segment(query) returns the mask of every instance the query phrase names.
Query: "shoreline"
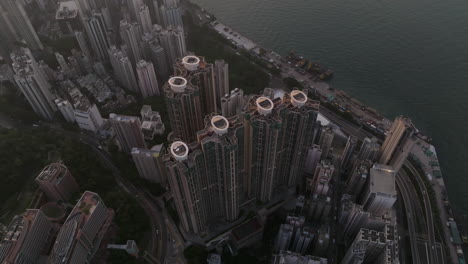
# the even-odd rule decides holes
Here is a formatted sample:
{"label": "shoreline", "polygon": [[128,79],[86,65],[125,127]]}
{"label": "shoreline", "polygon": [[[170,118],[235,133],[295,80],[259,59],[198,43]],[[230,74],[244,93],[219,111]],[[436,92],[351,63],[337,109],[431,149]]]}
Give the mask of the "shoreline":
{"label": "shoreline", "polygon": [[[210,28],[215,31],[240,49],[242,49],[254,55],[272,67],[276,67],[281,69],[280,77],[284,78],[289,77],[294,79],[300,83],[306,88],[320,96],[320,103],[334,101],[335,105],[347,112],[351,113],[356,120],[356,116],[363,127],[366,125],[375,133],[380,133],[384,136],[390,128],[393,122],[374,109],[365,105],[357,99],[350,96],[344,91],[330,86],[327,82],[312,80],[315,77],[309,73],[302,73],[296,70],[291,63],[287,61],[286,57],[282,56],[271,50],[259,45],[255,42],[239,33],[226,24],[217,19],[213,20],[203,21],[205,19],[199,19],[202,24],[207,23]],[[419,143],[413,147],[411,154],[419,161],[419,165],[426,175],[420,175],[428,180],[432,188],[435,192],[436,205],[443,216],[439,218],[444,224],[455,217],[449,201],[444,178],[441,169],[435,146],[430,143],[431,139],[421,134],[417,139]],[[204,13],[214,18],[213,14],[208,12],[195,3],[189,2],[192,6],[198,9],[193,11]],[[451,243],[446,245],[455,250],[462,246]],[[464,258],[463,253],[457,252],[459,256]]]}

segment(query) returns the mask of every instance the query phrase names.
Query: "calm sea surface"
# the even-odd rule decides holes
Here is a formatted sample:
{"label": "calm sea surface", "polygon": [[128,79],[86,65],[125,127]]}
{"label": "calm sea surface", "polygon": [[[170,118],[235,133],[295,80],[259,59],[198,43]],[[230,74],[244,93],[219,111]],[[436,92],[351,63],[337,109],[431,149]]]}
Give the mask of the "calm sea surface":
{"label": "calm sea surface", "polygon": [[192,0],[216,15],[218,19],[260,44],[283,55],[292,50],[318,61],[335,71],[333,86],[346,92],[390,118],[402,114],[410,116],[417,127],[434,140],[452,204],[468,213],[468,0],[268,0]]}

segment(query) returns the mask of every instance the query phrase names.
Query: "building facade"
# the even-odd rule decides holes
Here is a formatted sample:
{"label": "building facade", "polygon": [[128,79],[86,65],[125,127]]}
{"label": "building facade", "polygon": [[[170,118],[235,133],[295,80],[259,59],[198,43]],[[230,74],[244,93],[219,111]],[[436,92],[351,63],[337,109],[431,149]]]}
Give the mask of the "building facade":
{"label": "building facade", "polygon": [[75,106],[74,113],[75,119],[80,129],[91,131],[96,133],[103,127],[104,121],[96,105],[91,103],[87,100],[78,102],[73,106]]}
{"label": "building facade", "polygon": [[386,264],[388,263],[399,264],[398,240],[397,239],[398,235],[395,226],[387,225],[382,232],[366,229],[361,229],[342,260],[340,264],[354,264],[367,263]]}
{"label": "building facade", "polygon": [[348,182],[347,180],[346,188],[345,192],[348,194],[358,196],[362,193],[363,189],[366,185],[367,181],[369,178],[369,171],[373,164],[370,160],[357,160],[354,166],[349,175]]}
{"label": "building facade", "polygon": [[200,94],[200,100],[203,116],[205,116],[217,112],[216,87],[214,69],[213,64],[207,63],[203,57],[192,55],[177,59],[174,65],[174,74],[185,78],[192,87],[197,87]]}
{"label": "building facade", "polygon": [[162,81],[166,81],[169,77],[169,69],[171,68],[168,63],[167,60],[166,52],[159,42],[158,36],[155,34],[147,34],[149,33],[143,35],[142,40],[142,53],[146,61],[151,61],[155,68],[156,73],[158,80]]}
{"label": "building facade", "polygon": [[147,180],[161,184],[162,186],[166,186],[167,182],[166,173],[162,159],[164,154],[163,145],[157,145],[148,150],[147,149],[135,148],[132,149],[131,154],[140,176],[141,177]]}
{"label": "building facade", "polygon": [[142,131],[139,117],[110,114],[109,121],[115,133],[121,149],[124,152],[130,152],[134,148],[141,148],[146,149],[146,145]]}
{"label": "building facade", "polygon": [[207,195],[210,205],[210,214],[222,216],[228,221],[232,221],[238,218],[242,199],[242,180],[244,172],[243,162],[244,144],[244,128],[242,123],[236,116],[229,119],[213,114],[205,117],[205,128],[197,133],[198,140],[204,155],[206,165]]}
{"label": "building facade", "polygon": [[147,5],[142,5],[139,7],[138,16],[138,22],[141,26],[141,29],[143,33],[147,33],[151,32],[152,28],[152,24],[153,25],[151,20],[150,11]]}
{"label": "building facade", "polygon": [[142,60],[140,60],[136,65],[136,69],[138,78],[139,88],[140,93],[144,99],[145,98],[151,96],[158,96],[161,94],[159,88],[158,82],[157,80],[155,71],[152,63]]}
{"label": "building facade", "polygon": [[[110,45],[110,40],[108,35],[104,18],[102,13],[97,12],[93,12],[91,16],[83,18],[84,24],[87,35],[93,51],[95,56],[96,56],[103,61],[107,61],[109,57],[108,52]],[[80,48],[84,48],[84,45],[80,44]],[[85,54],[86,56],[86,51],[83,51]]]}
{"label": "building facade", "polygon": [[141,28],[138,23],[131,23],[124,19],[120,21],[120,34],[121,38],[127,49],[125,51],[133,65],[134,65],[142,59],[142,56],[140,46],[142,35]]}
{"label": "building facade", "polygon": [[225,94],[221,99],[221,112],[223,116],[227,117],[231,117],[235,115],[240,111],[243,106],[245,102],[245,100],[244,91],[238,88],[233,89],[229,94]]}
{"label": "building facade", "polygon": [[334,133],[335,134],[332,127],[330,126],[325,126],[327,127],[323,127],[320,134],[319,143],[320,147],[322,150],[322,158],[328,158],[330,151],[331,150],[334,137]]}
{"label": "building facade", "polygon": [[135,92],[139,90],[133,67],[131,61],[128,57],[125,52],[116,48],[116,46],[111,46],[108,51],[108,53],[110,58],[110,62],[112,66],[115,76],[119,82],[123,87],[129,91],[133,91]]}
{"label": "building facade", "polygon": [[163,87],[166,105],[168,112],[169,120],[171,125],[173,137],[180,139],[186,142],[192,142],[196,140],[196,132],[200,131],[204,127],[203,116],[199,87],[197,86],[192,86],[184,77],[172,77]]}
{"label": "building facade", "polygon": [[182,27],[168,27],[165,29],[160,28],[156,30],[158,35],[160,45],[162,46],[166,53],[167,63],[171,65],[175,63],[178,58],[182,58],[187,54],[185,38],[184,31]]}
{"label": "building facade", "polygon": [[230,91],[229,86],[229,65],[223,60],[216,60],[214,64],[215,78],[215,82],[216,92],[215,97],[218,110],[219,109],[221,109],[221,98],[222,98],[226,95],[228,95]]}
{"label": "building facade", "polygon": [[312,177],[319,162],[322,155],[322,150],[321,150],[319,145],[314,144],[308,149],[305,166],[304,172],[308,177]]}
{"label": "building facade", "polygon": [[55,102],[59,111],[61,112],[63,116],[66,121],[72,123],[76,122],[76,120],[74,114],[74,110],[73,105],[67,100],[61,99],[57,99],[53,102]]}
{"label": "building facade", "polygon": [[83,55],[89,58],[91,58],[91,53],[88,44],[87,45],[85,34],[81,31],[75,31],[75,37],[79,45],[81,51]]}
{"label": "building facade", "polygon": [[9,32],[7,36],[14,39],[5,39],[5,41],[9,41],[14,40],[25,43],[30,49],[35,50],[42,50],[43,46],[36,32],[29,19],[29,18],[20,1],[14,0],[4,0],[0,2],[0,21],[2,24],[1,29]]}
{"label": "building facade", "polygon": [[276,170],[279,163],[280,140],[281,130],[281,118],[277,110],[280,98],[274,102],[268,97],[260,95],[256,95],[251,97],[245,106],[243,116],[245,120],[245,134],[246,138],[245,151],[245,166],[246,174],[243,182],[245,195],[249,198],[254,198],[258,201],[263,202],[269,202],[273,197],[274,190],[277,185]]}

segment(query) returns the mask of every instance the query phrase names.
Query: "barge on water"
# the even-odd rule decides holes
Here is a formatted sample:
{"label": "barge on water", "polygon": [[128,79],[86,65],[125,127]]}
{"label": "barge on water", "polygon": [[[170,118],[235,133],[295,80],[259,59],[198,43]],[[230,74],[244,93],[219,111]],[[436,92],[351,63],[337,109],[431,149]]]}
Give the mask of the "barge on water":
{"label": "barge on water", "polygon": [[326,80],[332,77],[334,73],[332,70],[325,67],[317,62],[315,62],[295,53],[294,51],[291,51],[287,57],[286,55],[286,61],[287,59],[288,63],[295,67],[298,72],[302,74],[310,73],[320,80]]}

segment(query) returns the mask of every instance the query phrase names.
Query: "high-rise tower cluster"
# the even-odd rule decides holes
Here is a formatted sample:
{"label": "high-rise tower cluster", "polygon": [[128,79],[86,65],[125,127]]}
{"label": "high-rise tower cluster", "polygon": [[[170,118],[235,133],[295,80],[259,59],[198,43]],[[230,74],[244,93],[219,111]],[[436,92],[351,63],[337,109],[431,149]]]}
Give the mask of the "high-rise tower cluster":
{"label": "high-rise tower cluster", "polygon": [[183,227],[188,231],[199,234],[208,231],[207,223],[221,219],[232,221],[237,219],[243,205],[252,201],[267,203],[275,199],[275,190],[293,188],[303,182],[304,169],[309,147],[313,145],[317,131],[316,120],[320,103],[308,99],[306,92],[297,90],[288,93],[281,90],[265,89],[264,94],[251,96],[238,115],[227,117],[216,114],[221,98],[216,96],[217,92],[214,87],[213,65],[205,63],[204,58],[190,55],[178,61],[175,66],[175,77],[171,78],[164,88],[169,116],[173,132],[172,139],[179,140],[171,144],[164,158],[168,180],[178,212],[181,216]]}
{"label": "high-rise tower cluster", "polygon": [[184,77],[190,85],[197,88],[200,94],[202,113],[204,116],[217,111],[217,103],[220,99],[221,96],[217,97],[215,78],[214,65],[205,61],[204,57],[189,55],[175,61],[174,68],[174,75]]}

